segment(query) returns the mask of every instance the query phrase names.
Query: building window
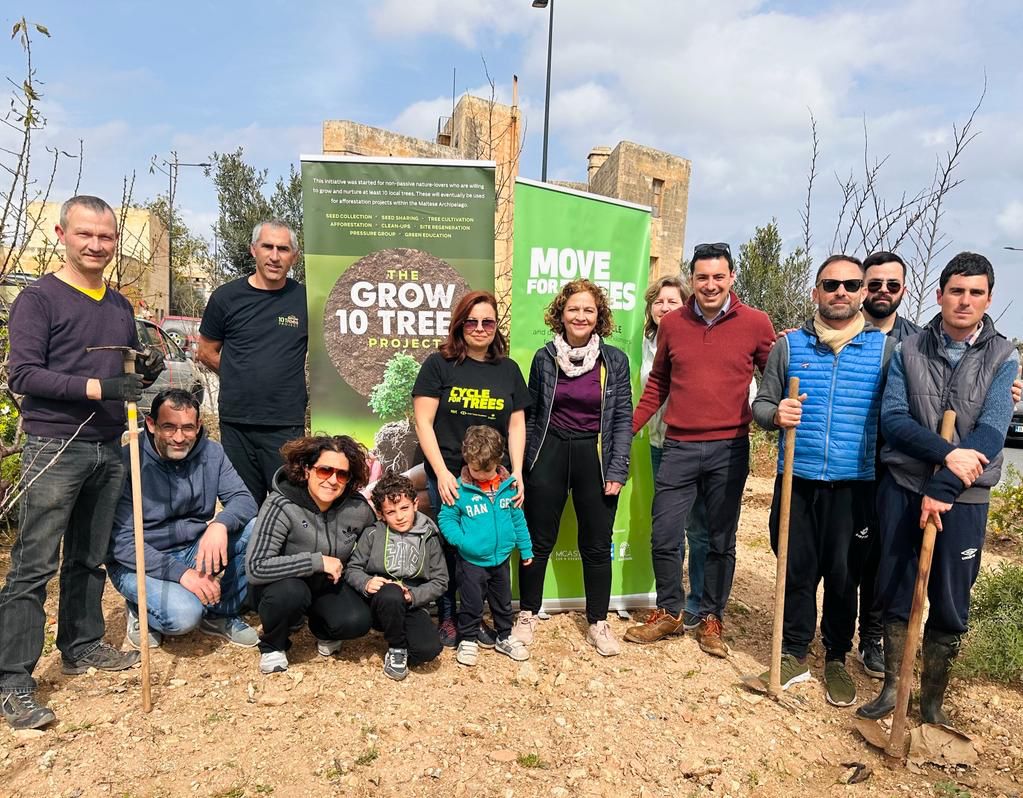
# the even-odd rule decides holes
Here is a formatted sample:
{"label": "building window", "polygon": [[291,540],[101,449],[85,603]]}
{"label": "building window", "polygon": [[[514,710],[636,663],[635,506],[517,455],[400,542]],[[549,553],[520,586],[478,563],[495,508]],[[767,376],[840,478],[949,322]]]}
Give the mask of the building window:
{"label": "building window", "polygon": [[658,277],[658,257],[652,255],[649,260],[649,274],[651,278]]}
{"label": "building window", "polygon": [[659,219],[661,215],[664,182],[662,179],[652,178],[652,216]]}

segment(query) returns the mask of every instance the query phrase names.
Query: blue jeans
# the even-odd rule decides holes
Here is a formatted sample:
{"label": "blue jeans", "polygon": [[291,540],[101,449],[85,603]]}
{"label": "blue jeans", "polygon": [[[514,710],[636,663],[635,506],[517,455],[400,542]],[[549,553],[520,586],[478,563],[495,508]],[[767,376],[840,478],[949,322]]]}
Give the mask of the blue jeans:
{"label": "blue jeans", "polygon": [[[178,583],[147,576],[146,583],[148,623],[151,630],[170,636],[186,634],[196,628],[204,616],[230,617],[238,614],[247,593],[247,581],[244,565],[245,551],[256,519],[252,519],[241,531],[228,535],[227,549],[228,563],[220,578],[221,598],[217,604],[204,606],[198,597]],[[107,565],[111,582],[137,614],[138,596],[136,572],[117,563]],[[194,567],[199,538],[191,544],[168,553],[179,561]]]}
{"label": "blue jeans", "polygon": [[[709,533],[706,506],[702,496],[698,493],[687,521],[685,540],[680,546],[680,556],[684,561],[686,540],[689,546],[688,572],[689,576],[689,589],[685,603],[685,611],[693,615],[698,615],[704,587],[704,569],[709,547]],[[663,455],[663,448],[651,445],[650,449],[653,474],[656,479]]]}
{"label": "blue jeans", "polygon": [[[19,518],[20,532],[11,552],[11,566],[0,596],[0,689],[31,691],[37,687],[32,674],[44,647],[46,586],[60,567],[57,646],[65,658],[74,661],[86,656],[101,644],[105,629],[101,601],[107,576],[102,566],[108,549],[114,511],[123,486],[125,470],[118,441],[98,442],[55,439],[29,435],[22,453],[22,477],[27,487],[22,497]],[[63,562],[58,556],[63,540]]]}

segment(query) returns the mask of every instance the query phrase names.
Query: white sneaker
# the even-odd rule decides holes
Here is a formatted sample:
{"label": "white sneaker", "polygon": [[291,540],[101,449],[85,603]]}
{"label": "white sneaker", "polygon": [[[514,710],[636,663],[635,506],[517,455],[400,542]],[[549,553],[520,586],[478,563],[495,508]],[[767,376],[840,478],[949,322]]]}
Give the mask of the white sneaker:
{"label": "white sneaker", "polygon": [[515,661],[524,661],[529,659],[530,655],[528,649],[522,641],[513,636],[510,636],[502,640],[497,640],[495,646],[495,651],[503,654]]}
{"label": "white sneaker", "polygon": [[261,673],[268,674],[283,672],[287,671],[289,662],[284,651],[270,651],[260,655],[259,669]]}
{"label": "white sneaker", "polygon": [[479,644],[475,641],[467,640],[463,640],[457,645],[456,657],[456,661],[460,664],[468,666],[476,666],[479,652]]}
{"label": "white sneaker", "polygon": [[512,630],[511,635],[522,643],[523,645],[528,646],[532,644],[534,639],[534,634],[539,621],[536,615],[529,611],[521,610],[518,615]]}
{"label": "white sneaker", "polygon": [[320,656],[327,657],[334,655],[341,649],[343,642],[342,640],[325,640],[316,638],[316,645],[317,651]]}
{"label": "white sneaker", "polygon": [[587,642],[594,646],[599,654],[603,656],[613,656],[621,653],[621,647],[619,642],[613,633],[606,621],[599,621],[590,625],[586,637]]}

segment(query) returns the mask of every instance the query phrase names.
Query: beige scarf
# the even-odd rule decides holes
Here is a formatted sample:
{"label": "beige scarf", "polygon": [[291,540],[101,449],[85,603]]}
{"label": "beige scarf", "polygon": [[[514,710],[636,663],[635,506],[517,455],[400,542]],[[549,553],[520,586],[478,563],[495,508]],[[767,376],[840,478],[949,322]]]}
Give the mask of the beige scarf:
{"label": "beige scarf", "polygon": [[830,348],[837,356],[844,347],[865,328],[865,320],[861,314],[857,314],[849,325],[843,329],[835,329],[828,327],[818,311],[814,317],[813,322],[815,331],[819,340]]}

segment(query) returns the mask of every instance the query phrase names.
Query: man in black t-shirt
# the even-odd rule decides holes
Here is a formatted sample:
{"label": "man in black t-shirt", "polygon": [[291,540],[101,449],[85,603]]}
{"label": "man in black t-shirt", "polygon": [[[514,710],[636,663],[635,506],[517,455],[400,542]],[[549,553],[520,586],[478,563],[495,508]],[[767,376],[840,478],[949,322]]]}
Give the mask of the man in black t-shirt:
{"label": "man in black t-shirt", "polygon": [[221,286],[211,295],[200,325],[198,359],[220,375],[219,405],[221,442],[230,460],[258,504],[267,496],[276,470],[282,463],[279,452],[282,444],[303,434],[307,399],[305,369],[308,335],[308,325],[305,287],[286,275],[300,254],[295,233],[283,222],[272,220],[254,226],[250,249],[256,264],[254,273]]}

